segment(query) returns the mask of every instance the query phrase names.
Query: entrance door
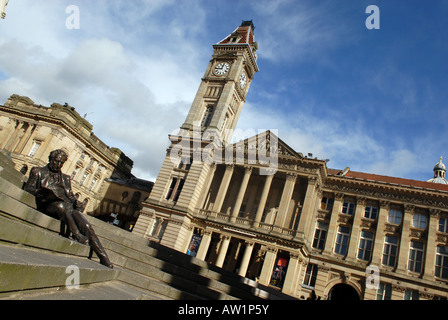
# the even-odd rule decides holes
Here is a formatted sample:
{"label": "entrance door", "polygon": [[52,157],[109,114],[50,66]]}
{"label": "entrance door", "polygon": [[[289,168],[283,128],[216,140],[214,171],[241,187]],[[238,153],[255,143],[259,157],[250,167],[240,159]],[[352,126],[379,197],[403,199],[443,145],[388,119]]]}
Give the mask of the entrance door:
{"label": "entrance door", "polygon": [[330,290],[329,295],[329,300],[342,301],[355,301],[360,300],[360,298],[356,290],[351,286],[347,284],[339,283],[341,284],[337,284]]}

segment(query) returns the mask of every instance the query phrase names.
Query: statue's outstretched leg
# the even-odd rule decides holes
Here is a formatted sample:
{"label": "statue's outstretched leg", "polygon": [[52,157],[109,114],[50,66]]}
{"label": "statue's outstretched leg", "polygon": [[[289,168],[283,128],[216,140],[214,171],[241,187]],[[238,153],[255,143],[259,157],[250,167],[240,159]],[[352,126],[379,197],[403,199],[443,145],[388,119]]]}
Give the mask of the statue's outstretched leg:
{"label": "statue's outstretched leg", "polygon": [[72,210],[72,216],[82,234],[86,236],[89,240],[89,245],[97,255],[100,260],[100,263],[110,268],[113,268],[113,264],[110,261],[105,250],[101,244],[91,225],[85,217],[77,210]]}

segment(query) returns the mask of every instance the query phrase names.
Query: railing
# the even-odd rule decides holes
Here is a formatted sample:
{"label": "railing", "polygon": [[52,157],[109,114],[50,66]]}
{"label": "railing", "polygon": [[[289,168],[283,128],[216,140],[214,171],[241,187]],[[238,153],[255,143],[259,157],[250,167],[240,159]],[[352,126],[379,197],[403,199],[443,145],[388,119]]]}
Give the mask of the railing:
{"label": "railing", "polygon": [[236,217],[232,223],[231,215],[225,213],[217,212],[210,210],[201,209],[198,213],[198,218],[209,219],[218,222],[222,222],[246,229],[258,230],[265,233],[288,236],[289,237],[294,237],[296,234],[296,230],[285,228],[275,225],[262,222],[259,222],[257,227],[255,227],[255,220],[241,217]]}

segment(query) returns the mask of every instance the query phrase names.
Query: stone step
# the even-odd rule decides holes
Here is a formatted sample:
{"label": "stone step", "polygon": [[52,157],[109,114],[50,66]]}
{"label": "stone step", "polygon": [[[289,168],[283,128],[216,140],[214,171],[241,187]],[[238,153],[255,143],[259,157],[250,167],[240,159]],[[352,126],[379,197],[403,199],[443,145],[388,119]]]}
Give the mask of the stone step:
{"label": "stone step", "polygon": [[74,284],[67,280],[79,270],[79,284],[83,285],[113,280],[116,276],[116,271],[84,258],[47,252],[40,250],[26,248],[14,246],[0,245],[0,293],[6,295],[11,292],[40,289],[65,287],[67,283]]}
{"label": "stone step", "polygon": [[0,151],[0,177],[4,178],[8,180],[13,184],[18,187],[22,186],[24,181],[24,177],[21,173],[16,170],[15,171],[15,166],[13,161],[9,158],[9,156]]}
{"label": "stone step", "polygon": [[144,291],[139,290],[133,287],[117,281],[109,281],[107,282],[98,283],[87,285],[83,285],[76,289],[60,288],[38,290],[24,291],[19,292],[6,298],[8,300],[14,299],[15,300],[109,300],[160,300],[164,298]]}

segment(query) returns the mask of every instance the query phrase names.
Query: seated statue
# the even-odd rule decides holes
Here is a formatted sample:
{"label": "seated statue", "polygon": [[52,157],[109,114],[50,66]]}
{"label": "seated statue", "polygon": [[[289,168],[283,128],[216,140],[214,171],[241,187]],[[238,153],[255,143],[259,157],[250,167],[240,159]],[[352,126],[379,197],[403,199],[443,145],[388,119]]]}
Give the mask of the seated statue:
{"label": "seated statue", "polygon": [[92,250],[96,253],[100,260],[100,263],[110,268],[114,268],[92,227],[88,221],[80,211],[82,207],[82,203],[77,200],[71,188],[70,177],[62,173],[61,169],[68,157],[66,153],[62,150],[58,149],[51,152],[49,156],[49,163],[43,167],[33,167],[30,172],[29,178],[23,189],[36,197],[36,204],[38,210],[54,218],[61,220],[61,229],[64,225],[68,225],[68,233],[66,236],[71,232],[74,239],[79,242],[85,244],[89,244]]}

